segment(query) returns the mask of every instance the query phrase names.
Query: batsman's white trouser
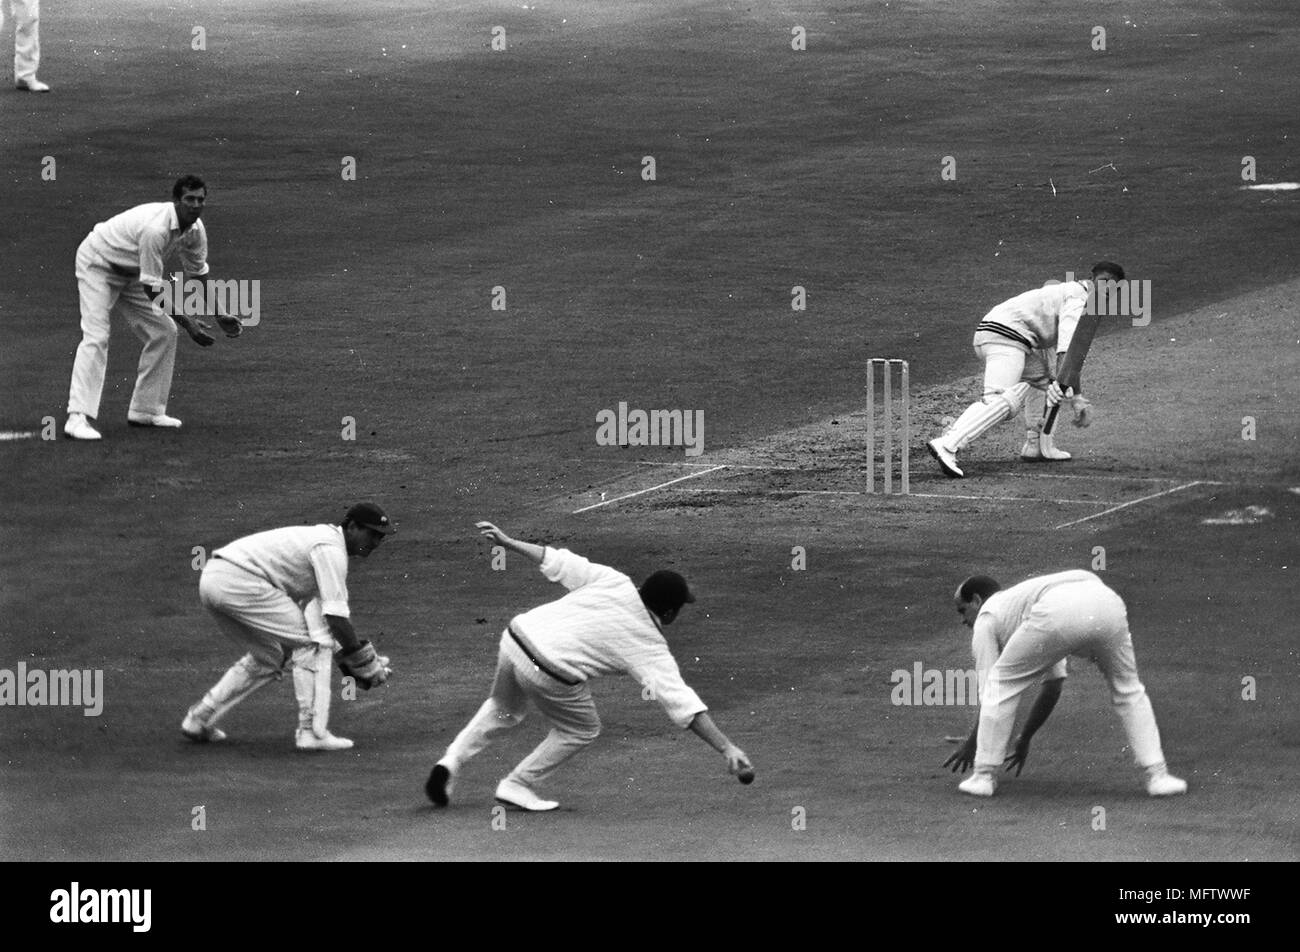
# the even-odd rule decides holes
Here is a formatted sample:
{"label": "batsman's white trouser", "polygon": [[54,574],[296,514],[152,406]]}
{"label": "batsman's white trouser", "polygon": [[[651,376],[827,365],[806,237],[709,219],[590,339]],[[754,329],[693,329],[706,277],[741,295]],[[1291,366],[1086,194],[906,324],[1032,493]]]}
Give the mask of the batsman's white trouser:
{"label": "batsman's white trouser", "polygon": [[546,737],[510,774],[508,778],[531,788],[542,781],[565,761],[593,742],[600,733],[601,724],[587,683],[570,686],[553,679],[535,666],[507,633],[503,633],[499,649],[497,668],[490,696],[448,748],[442,759],[454,773],[466,762],[503,734],[524,721],[528,700],[532,702],[553,727]]}
{"label": "batsman's white trouser", "polygon": [[34,79],[39,65],[40,54],[39,43],[39,0],[0,0],[0,33],[4,30],[4,6],[9,5],[15,22],[15,43],[14,76],[15,81]]}
{"label": "batsman's white trouser", "polygon": [[89,245],[84,240],[76,255],[76,270],[80,299],[82,339],[76,353],[69,394],[68,412],[98,417],[107,366],[111,314],[117,310],[143,344],[135,387],[129,409],[131,413],[154,415],[165,413],[173,380],[178,328],[172,317],[156,313],[137,277],[118,274]]}
{"label": "batsman's white trouser", "polygon": [[1138,676],[1125,606],[1119,595],[1098,580],[1063,583],[1046,591],[1008,641],[990,672],[982,692],[975,763],[976,770],[992,771],[1003,763],[1014,726],[1018,705],[1023,692],[1061,659],[1071,654],[1089,656],[1098,666],[1109,685],[1113,701],[1138,767],[1150,767],[1164,762],[1159,733],[1151,703]]}
{"label": "batsman's white trouser", "polygon": [[[1051,356],[1049,352],[1038,350],[1030,352],[990,332],[983,331],[976,333],[974,350],[985,366],[982,400],[969,406],[942,438],[945,445],[951,452],[959,452],[990,428],[1013,416],[1017,416],[1024,427],[1036,440],[1045,408],[1045,401],[1038,400],[1035,407],[1027,408],[1026,403],[1031,389],[1044,390],[1052,378]],[[1029,417],[1038,420],[1035,430],[1028,422]],[[1029,386],[1018,387],[1021,382]]]}

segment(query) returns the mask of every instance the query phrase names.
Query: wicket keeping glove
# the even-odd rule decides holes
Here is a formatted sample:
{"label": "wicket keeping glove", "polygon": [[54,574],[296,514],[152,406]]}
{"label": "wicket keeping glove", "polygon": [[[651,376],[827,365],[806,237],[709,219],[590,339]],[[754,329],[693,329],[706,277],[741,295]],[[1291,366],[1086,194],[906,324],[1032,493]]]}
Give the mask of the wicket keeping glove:
{"label": "wicket keeping glove", "polygon": [[363,640],[354,651],[337,655],[338,664],[344,675],[354,678],[357,684],[366,690],[384,683],[392,673],[388,658],[378,655],[370,641]]}

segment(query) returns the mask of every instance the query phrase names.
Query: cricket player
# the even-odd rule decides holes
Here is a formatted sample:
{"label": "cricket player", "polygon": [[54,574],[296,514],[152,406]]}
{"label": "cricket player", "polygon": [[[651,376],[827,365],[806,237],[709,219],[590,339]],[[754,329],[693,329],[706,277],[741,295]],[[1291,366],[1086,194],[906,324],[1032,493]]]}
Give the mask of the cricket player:
{"label": "cricket player", "polygon": [[354,742],[328,732],[331,663],[334,652],[338,650],[340,667],[364,689],[382,684],[391,673],[387,658],[377,655],[373,645],[357,636],[350,619],[346,581],[349,555],[366,559],[396,529],[381,506],[367,502],[351,506],[341,523],[273,529],[244,537],[214,551],[200,575],[200,600],[224,633],[248,651],[186,715],[181,726],[182,734],[196,742],[224,741],[226,734],[215,726],[230,709],[272,681],[281,679],[285,668],[291,667],[299,711],[296,745],[299,750],[330,751],[350,749]]}
{"label": "cricket player", "polygon": [[50,86],[38,79],[36,75],[40,59],[39,30],[40,8],[39,0],[0,0],[0,33],[4,27],[4,10],[7,5],[13,16],[15,27],[14,81],[16,90],[37,93],[50,92]]}
{"label": "cricket player", "polygon": [[[965,476],[957,461],[957,454],[994,425],[1015,417],[1026,427],[1026,439],[1021,450],[1022,460],[1051,462],[1071,459],[1071,454],[1056,447],[1051,433],[1042,433],[1047,412],[1068,397],[1076,426],[1088,426],[1091,418],[1091,404],[1079,394],[1065,394],[1056,381],[1065,354],[1098,282],[1124,280],[1123,267],[1103,260],[1092,267],[1092,280],[1055,283],[1022,293],[990,310],[978,325],[972,345],[985,367],[982,400],[969,406],[945,433],[927,443],[930,452],[946,475],[956,478]],[[1045,392],[1042,412],[1034,411],[1034,423],[1027,422],[1026,403],[1030,388]]]}
{"label": "cricket player", "polygon": [[[186,275],[197,277],[209,274],[207,234],[200,219],[208,192],[201,178],[188,174],[175,181],[172,201],[138,205],[97,225],[78,247],[76,266],[83,338],[75,355],[64,435],[73,440],[99,440],[102,436],[89,421],[98,416],[107,366],[111,313],[117,309],[143,344],[136,383],[128,413],[128,423],[134,426],[179,428],[183,421],[165,414],[173,379],[178,326],[203,348],[215,343],[206,323],[192,315],[164,313],[152,303],[163,294],[165,263],[175,256]],[[243,327],[238,317],[221,314],[215,318],[227,337],[238,337]]]}
{"label": "cricket player", "polygon": [[[973,629],[972,647],[980,688],[980,708],[975,729],[965,743],[944,764],[962,773],[974,763],[974,774],[959,784],[958,790],[976,796],[993,796],[997,782],[995,773],[1002,764],[1019,774],[1027,759],[1030,741],[1054,709],[1067,674],[1067,656],[1074,655],[1095,661],[1110,686],[1113,705],[1121,721],[1136,763],[1144,771],[1146,791],[1153,797],[1186,793],[1187,782],[1168,773],[1152,706],[1138,675],[1124,603],[1119,596],[1090,571],[1074,570],[1032,578],[1003,591],[994,579],[979,575],[964,580],[955,594],[956,609],[964,624]],[[1010,741],[1022,692],[1037,681],[1042,686],[1017,740]]]}
{"label": "cricket player", "polygon": [[456,777],[467,762],[502,734],[523,722],[529,700],[551,724],[550,734],[496,787],[496,801],[530,812],[558,809],[558,802],[541,798],[534,789],[557,768],[596,739],[601,727],[588,682],[599,675],[629,674],[643,685],[643,696],[657,701],[679,727],[688,728],[725,757],[728,770],[746,780],[753,770],[748,757],[715,726],[704,703],[684,682],[662,631],[693,598],[684,578],[671,570],[654,572],[638,589],[628,576],[569,551],[515,540],[489,522],[478,522],[482,536],[537,563],[544,577],[569,589],[566,596],[513,617],[501,637],[495,678],[490,696],[432,769],[424,789],[435,806],[446,806]]}

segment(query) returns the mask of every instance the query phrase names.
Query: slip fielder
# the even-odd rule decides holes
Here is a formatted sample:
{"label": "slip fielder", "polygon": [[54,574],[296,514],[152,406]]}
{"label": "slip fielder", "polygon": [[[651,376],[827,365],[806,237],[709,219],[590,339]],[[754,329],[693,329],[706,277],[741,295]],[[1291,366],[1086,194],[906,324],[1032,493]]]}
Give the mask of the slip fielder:
{"label": "slip fielder", "polygon": [[248,651],[187,713],[181,725],[182,733],[193,742],[220,742],[227,737],[215,724],[236,705],[292,668],[292,679],[300,710],[295,743],[299,750],[345,750],[354,744],[329,732],[331,661],[337,649],[339,666],[365,690],[383,683],[391,673],[387,659],[377,655],[371,643],[358,637],[351,622],[346,583],[349,556],[366,558],[396,529],[383,509],[373,503],[359,503],[349,509],[341,524],[283,527],[240,538],[213,552],[200,575],[200,600],[224,634]]}
{"label": "slip fielder", "polygon": [[[1086,657],[1096,663],[1110,687],[1115,712],[1119,715],[1137,766],[1144,771],[1146,791],[1153,797],[1185,793],[1187,782],[1168,773],[1153,708],[1138,675],[1124,602],[1091,571],[1074,570],[1032,578],[1005,590],[988,576],[974,576],[964,581],[954,595],[957,612],[973,631],[972,648],[980,685],[980,705],[976,726],[967,740],[944,764],[961,773],[974,763],[974,773],[958,786],[962,792],[977,796],[992,796],[997,786],[996,771],[1004,763],[1019,774],[1027,758],[1031,739],[1054,709],[1067,673],[1067,655]],[[1021,695],[1034,682],[1041,682],[1040,692],[1017,740],[1010,741]]]}
{"label": "slip fielder", "polygon": [[656,571],[638,588],[628,576],[569,551],[515,540],[489,522],[478,522],[482,536],[537,563],[544,577],[569,589],[564,597],[515,616],[501,636],[495,677],[490,696],[432,769],[424,790],[435,806],[447,806],[455,779],[466,762],[502,734],[522,723],[530,701],[552,725],[548,736],[496,786],[496,801],[527,811],[554,811],[560,803],[541,798],[533,788],[598,737],[601,726],[588,682],[600,675],[629,674],[643,685],[643,696],[655,699],[679,727],[688,728],[725,757],[728,770],[745,782],[752,780],[752,766],[746,755],[715,726],[699,696],[684,682],[662,631],[694,597],[682,575],[671,571]]}
{"label": "slip fielder", "polygon": [[[990,428],[1016,416],[1026,427],[1026,439],[1021,450],[1021,459],[1048,462],[1068,460],[1072,455],[1056,447],[1051,432],[1044,432],[1044,420],[1050,408],[1068,399],[1076,427],[1090,424],[1091,404],[1079,394],[1064,394],[1056,381],[1065,354],[1099,282],[1124,280],[1124,271],[1120,265],[1102,260],[1092,267],[1092,280],[1053,283],[1021,294],[996,306],[980,321],[973,339],[974,350],[985,366],[982,400],[969,406],[945,433],[929,442],[928,449],[946,475],[957,478],[965,476],[957,461],[957,454]],[[1042,413],[1035,412],[1035,422],[1031,424],[1026,416],[1026,401],[1031,388],[1045,392]]]}
{"label": "slip fielder", "polygon": [[[73,440],[100,440],[102,435],[89,421],[98,417],[106,374],[112,313],[120,314],[143,344],[135,386],[128,411],[128,423],[137,427],[179,428],[183,421],[166,413],[173,379],[178,331],[183,328],[195,343],[206,348],[214,343],[206,322],[185,314],[165,314],[153,304],[163,294],[166,263],[174,257],[187,275],[208,276],[207,237],[201,218],[207,198],[207,185],[197,176],[186,174],[173,183],[172,201],[141,204],[97,224],[79,246],[76,257],[82,339],[77,349],[71,379],[64,435]],[[238,337],[243,327],[238,317],[219,314],[214,317],[227,337]]]}

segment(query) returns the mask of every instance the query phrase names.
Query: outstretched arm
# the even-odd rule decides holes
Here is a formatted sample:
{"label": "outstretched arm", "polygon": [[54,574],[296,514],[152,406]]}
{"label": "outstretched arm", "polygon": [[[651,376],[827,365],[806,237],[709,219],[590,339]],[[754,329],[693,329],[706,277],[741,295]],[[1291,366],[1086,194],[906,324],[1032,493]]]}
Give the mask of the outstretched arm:
{"label": "outstretched arm", "polygon": [[736,775],[743,769],[752,769],[752,765],[745,753],[728,739],[716,726],[707,712],[702,712],[695,715],[689,726],[690,730],[693,732],[726,758],[729,772]]}
{"label": "outstretched arm", "polygon": [[545,547],[543,546],[514,539],[488,521],[480,521],[475,524],[482,535],[512,551],[523,555],[539,565],[545,557]]}
{"label": "outstretched arm", "polygon": [[963,773],[973,766],[977,745],[979,721],[979,708],[975,710],[974,724],[970,734],[957,750],[946,759],[942,766],[949,767],[956,773]]}
{"label": "outstretched arm", "polygon": [[1012,753],[1003,761],[1008,772],[1014,767],[1018,776],[1023,768],[1029,752],[1030,740],[1046,721],[1054,709],[1061,694],[1065,678],[1057,678],[1043,683],[1028,715],[1019,737],[1014,741]]}

